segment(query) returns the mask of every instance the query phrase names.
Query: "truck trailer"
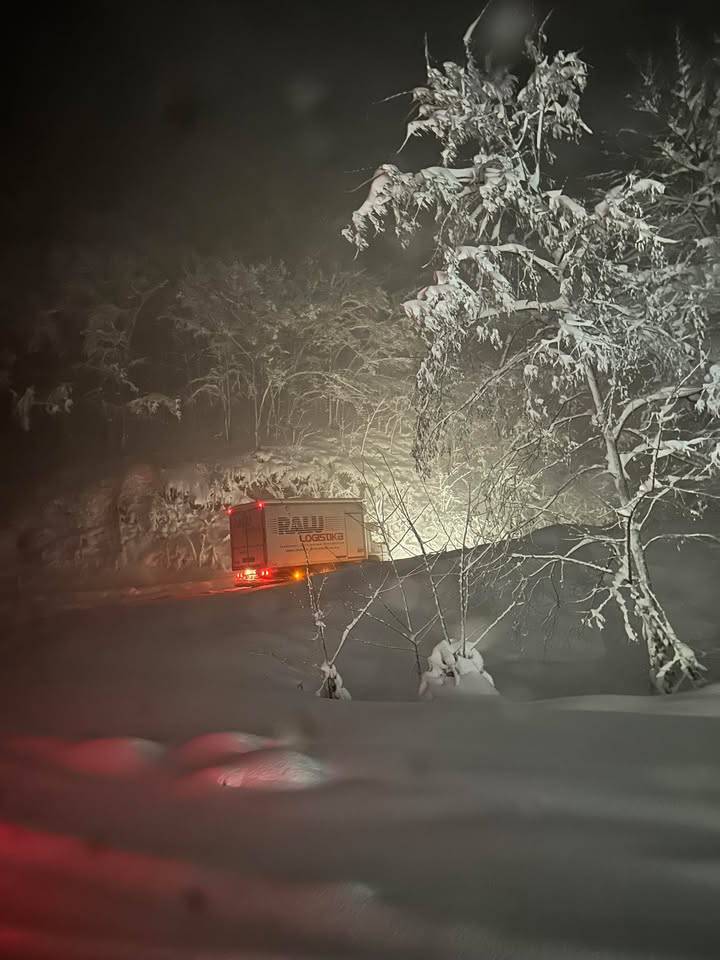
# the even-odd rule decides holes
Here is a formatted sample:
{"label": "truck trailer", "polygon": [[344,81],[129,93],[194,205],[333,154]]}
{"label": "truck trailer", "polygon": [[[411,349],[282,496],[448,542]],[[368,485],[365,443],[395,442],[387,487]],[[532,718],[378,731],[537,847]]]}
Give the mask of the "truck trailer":
{"label": "truck trailer", "polygon": [[331,570],[342,564],[362,562],[372,558],[370,541],[365,521],[364,506],[361,499],[288,499],[284,500],[256,500],[228,508],[232,568],[238,582],[245,583],[290,579],[302,579],[306,571]]}

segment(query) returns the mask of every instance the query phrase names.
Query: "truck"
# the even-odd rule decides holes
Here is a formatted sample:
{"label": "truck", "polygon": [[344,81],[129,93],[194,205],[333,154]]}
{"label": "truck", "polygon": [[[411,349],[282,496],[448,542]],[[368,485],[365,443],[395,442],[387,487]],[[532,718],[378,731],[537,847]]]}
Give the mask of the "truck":
{"label": "truck", "polygon": [[230,531],[231,564],[238,583],[251,584],[291,579],[300,580],[309,572],[329,571],[340,565],[381,558],[379,546],[372,544],[366,523],[363,501],[359,499],[293,499],[256,500],[227,508]]}

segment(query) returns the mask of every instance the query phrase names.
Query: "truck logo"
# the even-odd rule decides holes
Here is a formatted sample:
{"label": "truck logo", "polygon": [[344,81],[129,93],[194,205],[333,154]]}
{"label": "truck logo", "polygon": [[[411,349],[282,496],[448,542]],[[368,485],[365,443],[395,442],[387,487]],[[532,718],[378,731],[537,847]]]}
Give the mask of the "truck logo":
{"label": "truck logo", "polygon": [[281,535],[317,534],[322,533],[325,526],[323,517],[313,515],[309,517],[278,517],[278,533]]}

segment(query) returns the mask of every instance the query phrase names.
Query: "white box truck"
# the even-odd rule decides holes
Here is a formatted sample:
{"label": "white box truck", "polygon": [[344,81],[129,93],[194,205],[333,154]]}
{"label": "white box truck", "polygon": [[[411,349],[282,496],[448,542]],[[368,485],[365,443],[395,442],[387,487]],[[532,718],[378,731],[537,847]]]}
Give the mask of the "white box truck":
{"label": "white box truck", "polygon": [[301,579],[308,568],[312,571],[333,569],[340,564],[364,561],[370,558],[370,542],[366,526],[363,502],[358,499],[290,499],[286,500],[257,500],[228,508],[232,568],[238,581],[248,583],[286,579]]}

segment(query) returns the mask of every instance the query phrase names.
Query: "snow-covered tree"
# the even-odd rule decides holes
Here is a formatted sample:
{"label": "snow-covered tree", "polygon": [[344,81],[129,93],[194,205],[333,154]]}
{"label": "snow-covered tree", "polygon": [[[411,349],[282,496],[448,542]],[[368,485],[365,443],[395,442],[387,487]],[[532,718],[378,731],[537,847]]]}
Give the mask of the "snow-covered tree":
{"label": "snow-covered tree", "polygon": [[[602,497],[611,520],[603,533],[583,538],[565,555],[540,558],[543,562],[593,568],[598,577],[591,620],[600,627],[610,598],[619,603],[628,636],[647,645],[651,675],[658,690],[668,692],[700,678],[703,670],[691,648],[678,637],[655,592],[646,554],[648,521],[659,503],[673,501],[695,512],[720,463],[716,416],[720,413],[720,366],[710,363],[706,333],[706,287],[700,267],[706,258],[706,236],[698,231],[688,244],[662,234],[656,226],[655,204],[666,188],[662,180],[628,174],[595,199],[570,195],[554,176],[557,144],[571,145],[590,132],[579,110],[589,71],[576,52],[548,54],[543,27],[526,41],[522,82],[505,70],[489,75],[471,54],[472,28],[465,34],[465,64],[427,65],[427,83],[412,92],[417,115],[408,125],[407,138],[434,138],[440,149],[439,163],[410,173],[388,163],[380,168],[344,236],[361,249],[390,224],[404,245],[430,220],[434,227],[434,277],[404,308],[417,324],[428,350],[417,374],[418,416],[416,454],[421,468],[433,458],[456,411],[448,402],[452,384],[474,369],[469,397],[463,406],[481,410],[500,385],[517,408],[516,452],[532,446],[546,462],[564,461],[576,477],[597,477],[596,495]],[[603,559],[588,559],[584,552],[600,545]],[[550,489],[546,507],[561,493]],[[467,363],[482,351],[482,365]]]}
{"label": "snow-covered tree", "polygon": [[359,271],[325,269],[317,263],[309,262],[296,271],[302,282],[296,284],[295,300],[289,305],[298,339],[295,351],[298,357],[293,368],[295,401],[292,418],[325,423],[342,435],[366,429],[370,424],[388,431],[408,412],[412,388],[413,355],[417,354],[417,337],[403,314],[396,310],[384,290],[367,275]]}
{"label": "snow-covered tree", "polygon": [[667,232],[695,239],[707,238],[720,235],[720,36],[714,39],[715,56],[693,58],[678,30],[675,37],[674,60],[671,71],[649,62],[641,73],[641,89],[631,99],[635,109],[647,123],[633,131],[623,131],[642,138],[639,148],[636,140],[631,147],[644,155],[651,174],[661,176],[666,187],[661,208],[665,216],[664,228]]}
{"label": "snow-covered tree", "polygon": [[243,302],[248,300],[246,270],[240,265],[226,270],[208,263],[198,266],[179,288],[177,296],[179,310],[175,314],[176,325],[182,332],[190,335],[197,345],[191,368],[194,375],[188,385],[186,401],[191,404],[203,398],[220,411],[222,422],[222,435],[227,443],[232,439],[234,407],[239,399],[248,397],[252,388],[252,365],[259,361],[248,349],[247,341],[253,317]]}
{"label": "snow-covered tree", "polygon": [[195,360],[196,376],[190,386],[189,400],[206,397],[222,411],[224,436],[230,440],[233,418],[238,414],[249,422],[256,447],[264,440],[278,439],[308,423],[337,430],[356,425],[380,403],[390,408],[389,397],[402,394],[407,398],[411,368],[407,354],[409,323],[393,321],[390,302],[380,287],[359,271],[332,271],[308,261],[291,272],[283,263],[266,262],[254,265],[214,260],[199,264],[180,287],[176,319],[181,330],[191,334],[198,348]]}
{"label": "snow-covered tree", "polygon": [[[59,252],[52,269],[53,293],[52,328],[42,327],[43,335],[63,343],[61,370],[68,379],[65,400],[72,391],[75,409],[99,411],[111,430],[115,426],[124,447],[129,418],[154,417],[161,409],[180,420],[181,410],[177,398],[165,392],[156,357],[147,355],[147,346],[161,338],[153,335],[159,319],[158,308],[168,281],[148,259],[111,251],[79,248]],[[48,398],[48,412],[56,412],[63,397],[62,391]]]}
{"label": "snow-covered tree", "polygon": [[16,423],[25,432],[31,431],[36,413],[42,412],[52,417],[62,414],[69,414],[73,408],[73,383],[62,378],[70,373],[62,368],[63,345],[54,310],[38,310],[28,315],[19,310],[14,324],[10,323],[3,331],[3,338],[9,344],[0,349],[0,397],[4,393],[9,394],[12,412]]}
{"label": "snow-covered tree", "polygon": [[140,317],[149,300],[166,285],[163,281],[156,284],[147,282],[141,286],[131,285],[119,302],[101,302],[90,310],[83,333],[83,372],[90,379],[85,397],[98,399],[107,419],[119,418],[121,425],[121,442],[124,447],[126,434],[126,415],[142,418],[154,417],[162,409],[180,421],[182,414],[180,399],[156,390],[148,391],[142,384],[148,378],[142,374],[143,368],[151,368],[146,358],[138,353],[135,342],[135,335]]}
{"label": "snow-covered tree", "polygon": [[659,229],[668,237],[702,245],[705,256],[695,263],[696,283],[704,284],[711,320],[709,334],[712,358],[720,357],[720,332],[718,327],[720,308],[720,37],[714,37],[714,56],[691,55],[679,31],[675,35],[673,62],[670,67],[649,62],[641,73],[641,90],[630,98],[639,116],[636,129],[623,129],[623,138],[631,137],[630,148],[639,155],[643,170],[650,177],[662,179],[665,189],[658,202],[655,217]]}

